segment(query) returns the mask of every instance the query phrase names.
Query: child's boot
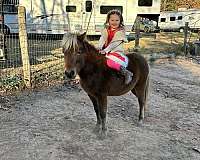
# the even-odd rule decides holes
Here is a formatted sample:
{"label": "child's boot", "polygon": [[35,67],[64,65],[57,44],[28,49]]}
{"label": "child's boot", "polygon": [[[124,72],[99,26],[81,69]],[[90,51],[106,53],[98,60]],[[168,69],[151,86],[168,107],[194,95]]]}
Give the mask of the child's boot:
{"label": "child's boot", "polygon": [[125,76],[125,84],[129,84],[130,83],[132,79],[133,73],[128,70],[123,66],[121,66],[120,69],[121,74]]}

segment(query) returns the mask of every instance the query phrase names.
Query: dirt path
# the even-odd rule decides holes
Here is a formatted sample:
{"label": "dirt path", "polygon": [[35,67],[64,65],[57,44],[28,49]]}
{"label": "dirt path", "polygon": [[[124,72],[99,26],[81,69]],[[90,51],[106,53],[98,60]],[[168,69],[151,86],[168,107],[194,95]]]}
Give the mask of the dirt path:
{"label": "dirt path", "polygon": [[[101,140],[92,132],[96,120],[92,105],[84,91],[79,88],[71,88],[60,85],[44,90],[23,93],[17,96],[1,101],[0,118],[0,160],[140,160],[189,160],[200,159],[200,75],[200,66],[189,62],[179,61],[175,62],[171,61],[153,65],[151,68],[151,82],[152,86],[149,103],[149,108],[143,127],[137,127],[138,107],[137,100],[131,93],[118,97],[109,97],[107,120],[108,128],[108,135],[105,140]],[[3,106],[9,108],[7,111],[3,109]]]}

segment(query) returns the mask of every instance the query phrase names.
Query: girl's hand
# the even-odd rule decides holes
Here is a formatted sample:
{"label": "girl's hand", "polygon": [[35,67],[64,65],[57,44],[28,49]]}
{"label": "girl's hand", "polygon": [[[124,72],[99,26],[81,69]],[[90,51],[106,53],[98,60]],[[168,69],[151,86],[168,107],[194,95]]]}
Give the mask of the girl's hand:
{"label": "girl's hand", "polygon": [[104,50],[100,50],[99,53],[103,55],[107,54],[106,53]]}

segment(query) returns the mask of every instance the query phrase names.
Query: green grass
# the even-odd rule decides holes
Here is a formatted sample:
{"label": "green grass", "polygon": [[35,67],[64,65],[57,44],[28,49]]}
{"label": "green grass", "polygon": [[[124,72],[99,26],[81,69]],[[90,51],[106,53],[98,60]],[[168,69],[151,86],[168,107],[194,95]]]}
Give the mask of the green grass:
{"label": "green grass", "polygon": [[19,75],[14,75],[10,76],[4,77],[0,79],[0,90],[5,91],[3,92],[8,91],[12,91],[17,90],[24,87],[24,83],[22,79]]}

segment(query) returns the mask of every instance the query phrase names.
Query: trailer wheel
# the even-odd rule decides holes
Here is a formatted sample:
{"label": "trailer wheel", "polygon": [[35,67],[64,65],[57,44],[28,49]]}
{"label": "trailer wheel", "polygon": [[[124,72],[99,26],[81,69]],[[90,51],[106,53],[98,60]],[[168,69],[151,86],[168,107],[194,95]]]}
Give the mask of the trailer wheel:
{"label": "trailer wheel", "polygon": [[184,28],[180,28],[179,31],[181,33],[183,33],[184,32]]}

